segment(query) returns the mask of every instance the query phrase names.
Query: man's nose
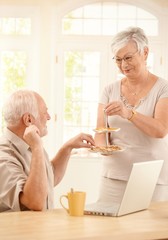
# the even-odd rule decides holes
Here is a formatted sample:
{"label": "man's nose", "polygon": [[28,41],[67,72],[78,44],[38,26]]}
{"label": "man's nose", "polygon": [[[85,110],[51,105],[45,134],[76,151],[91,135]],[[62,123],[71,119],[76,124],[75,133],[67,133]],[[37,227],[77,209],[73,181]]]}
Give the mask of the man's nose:
{"label": "man's nose", "polygon": [[52,119],[51,118],[50,114],[48,112],[47,119],[48,120]]}

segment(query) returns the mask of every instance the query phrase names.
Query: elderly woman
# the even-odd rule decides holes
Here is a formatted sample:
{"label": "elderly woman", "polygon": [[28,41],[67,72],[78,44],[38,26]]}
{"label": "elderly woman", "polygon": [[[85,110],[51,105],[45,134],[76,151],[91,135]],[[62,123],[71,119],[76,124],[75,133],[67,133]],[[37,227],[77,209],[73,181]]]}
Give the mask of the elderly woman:
{"label": "elderly woman", "polygon": [[[113,58],[117,66],[123,75],[122,79],[118,81],[114,81],[105,88],[101,96],[98,107],[97,128],[105,127],[104,114],[107,114],[108,124],[109,127],[120,127],[120,131],[110,133],[109,138],[110,144],[114,144],[123,147],[125,150],[112,155],[103,157],[103,167],[99,200],[104,201],[110,200],[114,202],[120,202],[133,164],[135,162],[147,161],[159,159],[164,159],[164,164],[153,197],[153,201],[161,201],[168,200],[168,112],[168,81],[161,78],[155,75],[148,70],[146,62],[149,55],[148,40],[143,30],[137,27],[132,27],[115,35],[112,41],[112,46]],[[95,133],[95,141],[97,146],[104,146],[106,143],[106,137],[104,133]]]}

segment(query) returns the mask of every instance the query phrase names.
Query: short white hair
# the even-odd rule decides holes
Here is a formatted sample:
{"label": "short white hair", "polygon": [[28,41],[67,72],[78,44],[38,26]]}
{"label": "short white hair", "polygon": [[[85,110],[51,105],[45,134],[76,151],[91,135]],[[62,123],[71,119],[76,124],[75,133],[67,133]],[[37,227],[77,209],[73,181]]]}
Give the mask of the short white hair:
{"label": "short white hair", "polygon": [[3,113],[4,119],[7,124],[7,126],[11,125],[15,126],[17,125],[24,114],[27,113],[32,114],[35,119],[37,118],[39,113],[38,109],[38,105],[36,95],[35,97],[35,92],[28,90],[18,90],[11,94],[4,105],[3,109]]}
{"label": "short white hair", "polygon": [[134,41],[135,42],[137,46],[137,50],[140,52],[142,52],[146,46],[148,49],[148,39],[142,28],[136,27],[130,27],[125,30],[118,33],[112,38],[111,48],[114,55],[122,48],[126,46],[130,41]]}

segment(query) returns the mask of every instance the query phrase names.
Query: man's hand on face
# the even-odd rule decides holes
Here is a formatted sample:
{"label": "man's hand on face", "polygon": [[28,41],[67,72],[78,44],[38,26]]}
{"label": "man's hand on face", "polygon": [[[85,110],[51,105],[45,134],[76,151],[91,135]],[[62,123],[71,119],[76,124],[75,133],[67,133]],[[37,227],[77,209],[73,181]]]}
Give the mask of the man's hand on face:
{"label": "man's hand on face", "polygon": [[39,129],[34,125],[28,125],[30,126],[26,127],[23,137],[24,140],[30,147],[31,148],[35,147],[38,143],[39,144],[41,145],[42,144],[42,140],[41,139]]}

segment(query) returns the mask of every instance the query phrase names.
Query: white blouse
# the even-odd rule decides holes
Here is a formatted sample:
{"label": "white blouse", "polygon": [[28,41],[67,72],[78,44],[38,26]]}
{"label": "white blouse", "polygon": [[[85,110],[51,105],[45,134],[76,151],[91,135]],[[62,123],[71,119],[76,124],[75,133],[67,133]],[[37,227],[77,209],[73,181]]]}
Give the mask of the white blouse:
{"label": "white blouse", "polygon": [[[103,176],[114,179],[124,180],[128,180],[133,163],[137,162],[155,160],[160,159],[164,159],[164,163],[159,179],[158,184],[168,185],[168,135],[163,138],[153,138],[147,135],[137,128],[132,122],[122,118],[119,116],[112,116],[108,118],[108,123],[110,127],[120,127],[120,131],[111,133],[111,144],[115,144],[123,147],[126,149],[122,152],[117,152],[110,156],[103,157]],[[140,102],[134,109],[138,112],[145,115],[153,117],[154,116],[155,106],[160,98],[168,98],[168,81],[163,79],[159,78],[148,94]],[[121,88],[121,81],[117,81],[106,86],[101,96],[99,103],[106,104],[112,101],[117,101],[115,100],[123,101],[121,95],[120,86]]]}

